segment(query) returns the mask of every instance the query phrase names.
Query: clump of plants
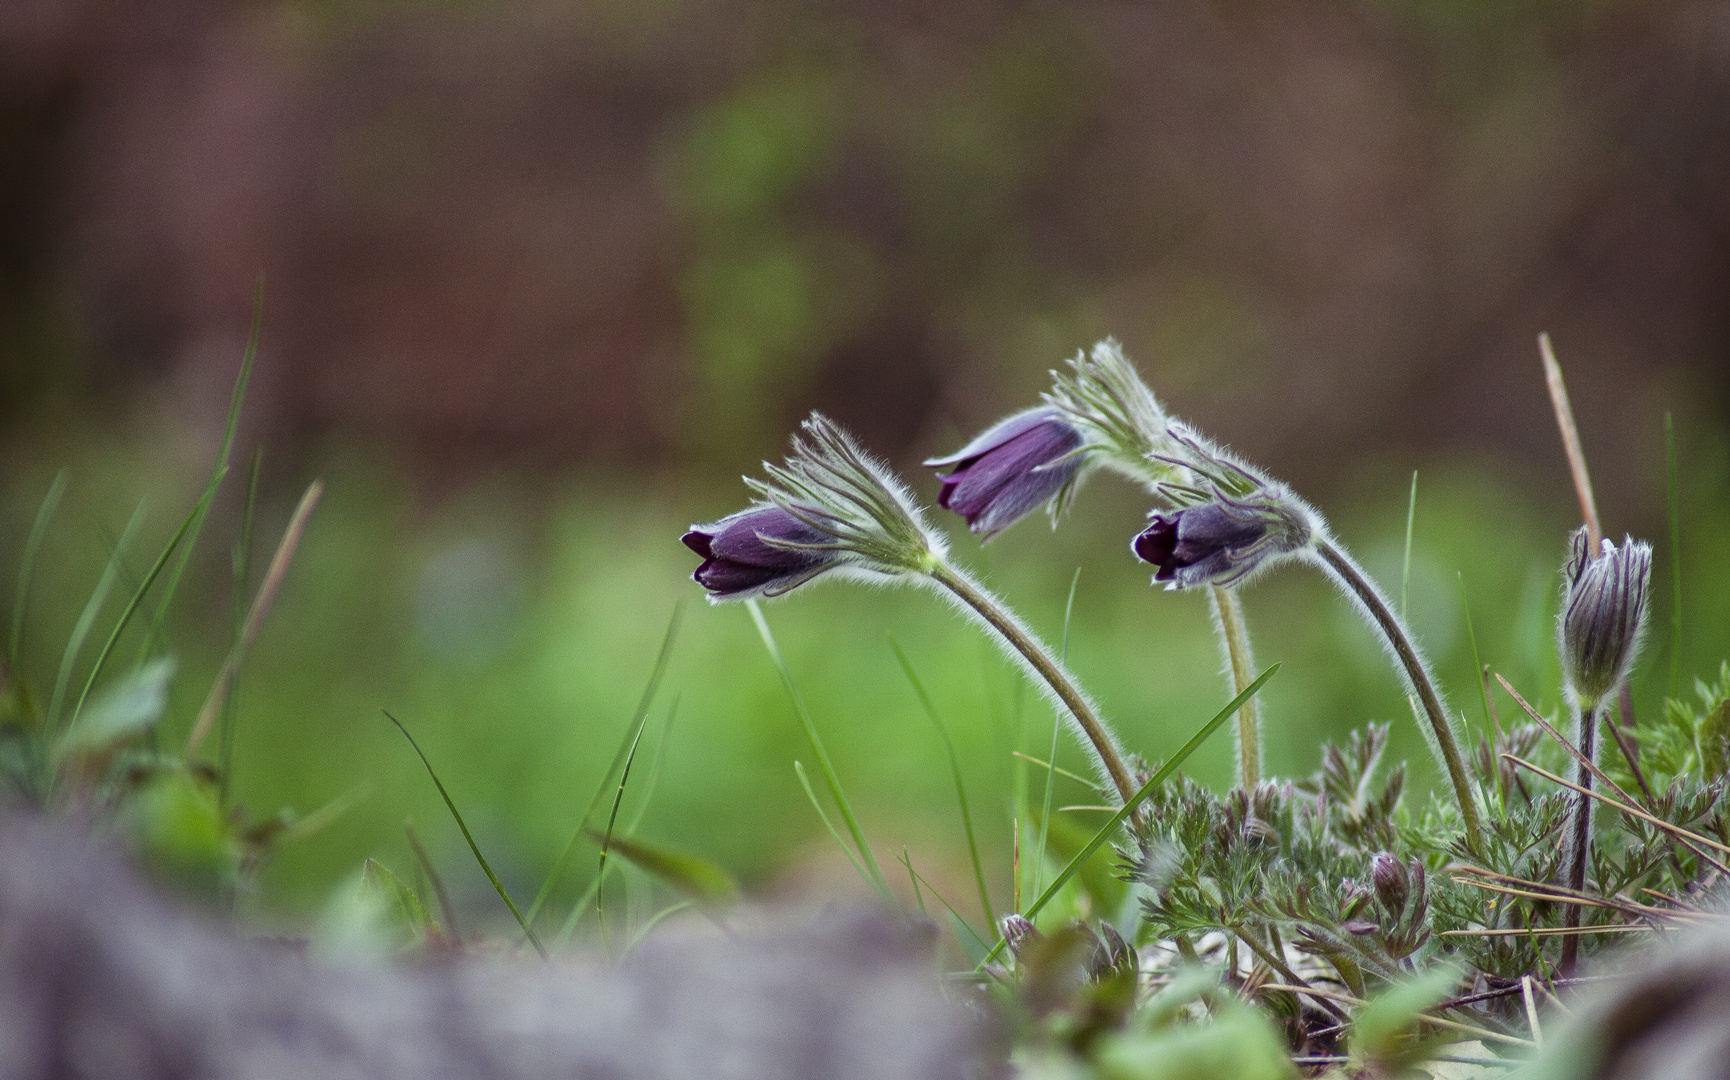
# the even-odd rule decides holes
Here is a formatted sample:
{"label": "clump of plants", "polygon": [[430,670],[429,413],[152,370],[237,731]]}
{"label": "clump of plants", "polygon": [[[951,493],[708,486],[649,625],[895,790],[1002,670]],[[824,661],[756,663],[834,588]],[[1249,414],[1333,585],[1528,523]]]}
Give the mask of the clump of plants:
{"label": "clump of plants", "polygon": [[[782,464],[766,464],[751,506],[682,537],[703,560],[693,576],[715,602],[744,601],[773,649],[758,603],[826,578],[924,585],[981,626],[1065,717],[1094,762],[1093,789],[1111,816],[1048,886],[981,936],[951,912],[959,940],[976,939],[974,970],[952,976],[996,1003],[1016,1031],[1015,1061],[1032,1073],[1090,1068],[1105,1076],[1391,1075],[1410,1068],[1501,1067],[1525,1061],[1542,1039],[1540,1015],[1586,978],[1610,948],[1713,920],[1730,850],[1724,798],[1730,710],[1730,664],[1696,694],[1636,723],[1626,691],[1648,618],[1652,555],[1646,542],[1603,538],[1559,373],[1544,341],[1544,355],[1586,522],[1562,547],[1557,638],[1567,715],[1545,717],[1502,677],[1482,666],[1485,728],[1469,741],[1403,618],[1314,508],[1276,478],[1169,415],[1113,341],[1075,357],[1036,406],[1003,419],[955,453],[926,463],[942,471],[938,507],[958,513],[984,542],[1043,506],[1055,526],[1088,476],[1104,468],[1132,480],[1153,503],[1145,528],[1128,542],[1164,588],[1205,590],[1236,695],[1172,760],[1152,764],[1128,751],[1062,660],[1007,605],[961,568],[909,489],[823,415],[810,416]],[[1265,776],[1256,693],[1278,666],[1257,674],[1239,590],[1288,563],[1320,572],[1378,635],[1443,778],[1445,795],[1412,798],[1404,764],[1386,761],[1389,728],[1372,725],[1321,751],[1309,777]],[[1177,771],[1187,754],[1231,718],[1238,754],[1235,787],[1216,793]],[[806,718],[864,874],[883,881]],[[1111,909],[1080,919],[1045,912],[1066,886]],[[1113,853],[1117,888],[1088,888],[1077,879],[1103,846]],[[1504,723],[1491,698],[1495,686],[1518,710]]]}

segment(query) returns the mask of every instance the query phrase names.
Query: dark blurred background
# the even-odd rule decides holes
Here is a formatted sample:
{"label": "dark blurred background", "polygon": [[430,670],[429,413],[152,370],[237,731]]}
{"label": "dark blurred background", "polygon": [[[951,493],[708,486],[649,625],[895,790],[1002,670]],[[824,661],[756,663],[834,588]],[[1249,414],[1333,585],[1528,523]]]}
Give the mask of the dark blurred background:
{"label": "dark blurred background", "polygon": [[[260,802],[316,803],[355,782],[381,785],[317,853],[285,859],[283,903],[304,904],[415,804],[435,813],[373,710],[411,700],[529,878],[569,828],[577,776],[610,755],[675,597],[695,600],[674,530],[742,503],[738,480],[813,406],[831,413],[912,477],[918,460],[1033,399],[1051,366],[1102,336],[1117,336],[1173,410],[1272,469],[1350,524],[1371,567],[1398,575],[1409,473],[1421,471],[1414,615],[1444,666],[1461,654],[1459,590],[1476,591],[1479,644],[1541,677],[1555,557],[1574,510],[1534,342],[1547,329],[1565,366],[1609,531],[1666,535],[1662,414],[1675,413],[1685,506],[1683,565],[1696,568],[1700,626],[1725,588],[1719,543],[1730,414],[1730,4],[1700,0],[1035,3],[511,2],[6,0],[0,7],[0,555],[16,556],[49,476],[69,463],[79,506],[39,599],[47,664],[138,493],[158,491],[165,531],[214,450],[262,274],[266,327],[240,448],[266,447],[261,545],[315,472],[333,489],[251,674],[241,761]],[[1174,747],[1221,690],[1199,608],[1147,592],[1120,548],[1143,508],[1120,488],[1083,499],[1073,532],[1026,525],[980,557],[1053,637],[1073,567],[1087,559],[1076,626],[1096,648],[1095,686],[1119,714],[1184,703]],[[786,762],[801,746],[742,612],[695,611],[683,631],[716,682],[687,672],[684,702],[738,727],[689,731],[688,786],[658,792],[650,824],[763,880],[815,826]],[[929,604],[829,590],[772,609],[808,626],[812,682],[835,688],[838,727],[861,725],[858,683],[899,679],[876,627],[926,642],[957,714],[979,712],[980,785],[1007,799],[1010,677]],[[1268,586],[1264,660],[1316,654],[1314,670],[1283,675],[1294,722],[1269,735],[1275,767],[1308,772],[1317,736],[1402,711],[1369,641],[1341,620],[1345,666],[1310,618],[1338,606],[1303,582]],[[940,759],[862,735],[852,752],[886,821],[950,813]],[[227,616],[226,562],[239,504],[223,502],[180,640],[191,674],[221,654],[198,628]],[[866,628],[860,671],[836,670],[835,639]],[[1716,669],[1715,643],[1690,632],[1687,675]],[[1656,633],[1649,704],[1666,692],[1670,644]],[[1170,750],[1154,721],[1123,720],[1151,757]],[[918,707],[893,682],[870,691],[914,725]],[[927,842],[952,856],[954,822],[932,818]],[[708,755],[721,744],[739,757],[726,789]],[[1455,702],[1476,700],[1467,666]]]}

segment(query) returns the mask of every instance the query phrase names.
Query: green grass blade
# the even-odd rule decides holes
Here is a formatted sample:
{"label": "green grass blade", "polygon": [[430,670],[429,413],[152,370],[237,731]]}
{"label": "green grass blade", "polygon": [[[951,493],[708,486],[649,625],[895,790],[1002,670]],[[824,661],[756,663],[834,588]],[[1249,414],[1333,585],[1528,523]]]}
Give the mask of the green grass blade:
{"label": "green grass blade", "polygon": [[[609,853],[614,840],[614,831],[631,770],[646,725],[640,725],[633,739],[623,767],[605,832],[600,839],[600,849],[597,880],[604,878]],[[597,919],[605,937],[605,926],[603,906],[604,889],[597,888],[595,898]]]}
{"label": "green grass blade", "polygon": [[1477,642],[1470,610],[1463,581],[1463,573],[1457,572],[1457,576],[1463,613],[1474,666],[1474,682],[1479,687],[1484,720],[1486,730],[1491,724],[1490,707],[1486,677]]}
{"label": "green grass blade", "polygon": [[844,855],[860,876],[867,884],[876,889],[877,884],[859,861],[833,824],[815,793],[802,762],[795,760],[794,767],[799,780],[816,812]]}
{"label": "green grass blade", "polygon": [[[1095,851],[1107,841],[1121,823],[1195,751],[1216,730],[1262,687],[1282,666],[1276,662],[1267,669],[1211,719],[1138,790],[1075,856],[1024,914],[1030,920],[1050,901]],[[1001,936],[980,966],[996,956],[1006,944]]]}
{"label": "green grass blade", "polygon": [[1673,418],[1668,410],[1665,415],[1667,487],[1671,560],[1672,596],[1671,628],[1672,632],[1669,694],[1673,698],[1679,693],[1682,581],[1681,577],[1678,473]]}
{"label": "green grass blade", "polygon": [[[676,714],[679,699],[675,697],[663,727],[661,741],[657,746],[649,780],[646,786],[644,796],[625,835],[633,835],[645,814],[658,781],[665,742]],[[604,883],[604,872],[592,878],[590,884],[572,907],[554,940],[554,951],[563,949],[570,939],[581,916]]]}
{"label": "green grass blade", "polygon": [[680,699],[676,694],[668,710],[651,764],[649,777],[645,785],[642,798],[626,831],[626,835],[634,835],[646,814],[658,785],[665,751],[672,727],[677,714]]}
{"label": "green grass blade", "polygon": [[1061,767],[1057,767],[1046,761],[1018,751],[1013,751],[1012,756],[1043,769],[1052,769],[1059,775],[1065,777],[1090,788],[1097,788],[1097,783],[1084,776]]}
{"label": "green grass blade", "polygon": [[383,713],[403,734],[422,761],[475,858],[496,891],[519,924],[527,939],[543,959],[550,959],[547,952],[503,884],[488,864],[455,805],[425,754],[403,724],[389,713]]}
{"label": "green grass blade", "polygon": [[929,918],[929,914],[924,903],[918,876],[912,868],[908,848],[904,845],[899,859],[908,870],[910,883],[917,906],[922,916]]}
{"label": "green grass blade", "polygon": [[[655,877],[702,908],[715,909],[728,907],[738,901],[741,891],[736,881],[724,870],[705,859],[648,842],[620,836],[612,839],[612,847],[622,858]],[[598,843],[601,839],[600,835],[590,830],[590,837]]]}
{"label": "green grass blade", "polygon": [[153,651],[208,514],[209,505],[227,472],[242,404],[257,354],[262,328],[263,306],[263,281],[261,275],[255,286],[253,319],[239,372],[232,392],[226,420],[217,455],[204,494],[196,505],[191,525],[180,548],[180,555],[166,583],[138,655],[137,663],[142,665]]}
{"label": "green grass blade", "polygon": [[141,502],[134,512],[112,552],[95,588],[79,617],[64,649],[48,712],[48,729],[52,731],[57,724],[78,657],[98,615],[103,607],[119,573],[124,554],[145,515],[147,504],[146,500]]}
{"label": "green grass blade", "polygon": [[762,614],[760,606],[754,598],[745,602],[762,639],[794,703],[830,792],[848,828],[858,852],[870,873],[870,878],[884,898],[893,905],[892,895],[841,786],[839,779],[826,752],[809,711],[793,680],[789,669]]}
{"label": "green grass blade", "polygon": [[105,667],[117,642],[142,604],[146,595],[186,536],[195,519],[205,513],[215,489],[208,489],[177,529],[137,587],[100,651],[83,687],[72,714],[72,720],[76,720],[94,686]]}
{"label": "green grass blade", "polygon": [[411,818],[405,821],[405,836],[437,900],[445,921],[445,930],[451,941],[461,946],[462,936],[453,907],[445,890],[441,877],[415,832]]}
{"label": "green grass blade", "polygon": [[[255,507],[262,462],[262,450],[256,450],[249,469],[240,533],[231,555],[234,592],[234,638],[236,645],[243,640],[246,610],[246,601]],[[237,668],[220,719],[218,766],[219,805],[226,807],[230,789],[234,747],[239,711],[239,694],[242,671]]]}
{"label": "green grass blade", "polygon": [[1415,506],[1418,472],[1414,470],[1411,481],[1405,536],[1402,572],[1401,605],[1400,611],[1402,620],[1407,618],[1407,606],[1415,515]]}
{"label": "green grass blade", "polygon": [[602,800],[615,773],[620,769],[639,736],[666,670],[682,615],[683,601],[675,605],[648,682],[612,760],[567,842],[546,876],[528,912],[528,919],[533,922],[547,902],[577,843]]}
{"label": "green grass blade", "polygon": [[903,650],[891,634],[889,642],[917,696],[942,739],[951,767],[972,864],[984,914],[989,925],[995,927],[996,921],[990,901],[956,752],[945,727]]}
{"label": "green grass blade", "polygon": [[694,906],[693,901],[687,900],[682,900],[663,909],[647,920],[643,926],[639,928],[625,947],[624,954],[628,956],[647,936],[660,922],[673,915],[688,909]]}
{"label": "green grass blade", "polygon": [[[1043,812],[1041,816],[1037,856],[1034,862],[1034,891],[1038,892],[1042,884],[1048,846],[1049,832],[1048,827],[1051,819],[1055,785],[1055,760],[1059,743],[1059,732],[1062,725],[1062,716],[1054,711],[1054,719],[1045,784]],[[1061,661],[1066,664],[1073,604],[1081,570],[1079,565],[1073,576],[1066,603],[1060,655]]]}
{"label": "green grass blade", "polygon": [[35,563],[50,523],[62,500],[67,486],[68,472],[62,468],[51,484],[40,505],[25,545],[19,573],[7,658],[8,671],[17,673],[28,606],[28,599],[33,578]]}
{"label": "green grass blade", "polygon": [[933,885],[913,868],[909,857],[903,859],[916,889],[921,885],[942,903],[953,921],[967,932],[981,951],[988,949],[988,943],[978,932],[941,894]]}

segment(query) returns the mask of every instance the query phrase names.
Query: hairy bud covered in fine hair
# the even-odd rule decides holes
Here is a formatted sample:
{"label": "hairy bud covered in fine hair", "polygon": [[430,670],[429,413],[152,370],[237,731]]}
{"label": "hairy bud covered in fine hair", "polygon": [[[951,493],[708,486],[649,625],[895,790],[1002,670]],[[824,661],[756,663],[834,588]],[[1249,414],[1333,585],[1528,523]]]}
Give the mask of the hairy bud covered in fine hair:
{"label": "hairy bud covered in fine hair", "polygon": [[680,539],[703,559],[693,578],[710,591],[711,602],[778,596],[829,571],[852,572],[880,580],[923,571],[943,554],[943,541],[927,524],[910,494],[882,465],[864,453],[846,432],[815,412],[803,423],[783,464],[764,463],[768,480],[745,480],[761,498],[750,507],[708,525],[695,525]]}
{"label": "hairy bud covered in fine hair", "polygon": [[1370,869],[1371,882],[1377,897],[1385,911],[1393,918],[1397,919],[1403,911],[1409,891],[1407,869],[1398,858],[1388,852],[1380,852],[1372,859]]}
{"label": "hairy bud covered in fine hair", "polygon": [[1292,553],[1308,544],[1314,532],[1305,515],[1286,506],[1281,500],[1260,498],[1242,499],[1223,498],[1217,501],[1150,515],[1148,527],[1134,538],[1130,547],[1139,558],[1157,567],[1154,580],[1176,589],[1204,584],[1230,586],[1250,576],[1272,557]]}
{"label": "hairy bud covered in fine hair", "polygon": [[1626,537],[1619,548],[1605,537],[1597,554],[1592,552],[1587,530],[1583,527],[1570,536],[1570,555],[1564,566],[1558,637],[1562,664],[1569,689],[1583,707],[1590,707],[1618,690],[1627,678],[1637,653],[1647,608],[1652,556],[1649,544]]}

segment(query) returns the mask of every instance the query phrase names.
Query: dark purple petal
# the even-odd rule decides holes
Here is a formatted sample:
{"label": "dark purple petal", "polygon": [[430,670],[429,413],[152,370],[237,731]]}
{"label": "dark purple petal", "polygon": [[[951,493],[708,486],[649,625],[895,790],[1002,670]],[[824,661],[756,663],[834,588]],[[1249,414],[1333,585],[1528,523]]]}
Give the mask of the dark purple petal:
{"label": "dark purple petal", "polygon": [[735,596],[762,591],[775,592],[779,584],[791,588],[826,568],[836,558],[832,552],[775,546],[771,539],[796,544],[822,544],[831,538],[777,506],[759,506],[732,515],[713,524],[695,526],[681,538],[684,544],[705,559],[692,576],[698,583],[718,597]]}
{"label": "dark purple petal", "polygon": [[704,559],[712,558],[712,535],[693,528],[681,537],[681,542]]}
{"label": "dark purple petal", "polygon": [[720,530],[712,539],[711,557],[753,565],[786,569],[805,566],[822,558],[822,554],[779,547],[767,542],[765,538],[800,544],[820,544],[830,539],[827,535],[809,526],[778,507],[761,507],[735,514],[719,523]]}
{"label": "dark purple petal", "polygon": [[1231,580],[1249,571],[1264,555],[1251,553],[1268,537],[1269,522],[1252,512],[1215,502],[1150,517],[1150,525],[1132,540],[1132,549],[1139,558],[1156,566],[1155,580],[1175,583],[1173,587]]}
{"label": "dark purple petal", "polygon": [[1177,516],[1154,515],[1151,519],[1151,524],[1132,540],[1132,550],[1140,559],[1157,567],[1156,580],[1170,580],[1175,567],[1170,565],[1178,542]]}
{"label": "dark purple petal", "polygon": [[937,468],[953,467],[957,471],[964,468],[984,454],[1034,427],[1053,423],[1067,426],[1060,411],[1051,406],[1039,406],[1012,415],[995,424],[954,454],[925,460],[923,464],[928,467]]}
{"label": "dark purple petal", "polygon": [[987,538],[1006,528],[1054,497],[1072,480],[1080,466],[1080,459],[1069,456],[1083,444],[1082,435],[1051,410],[1031,410],[997,425],[959,454],[933,461],[955,467],[943,477],[937,504],[962,515],[973,531]]}

